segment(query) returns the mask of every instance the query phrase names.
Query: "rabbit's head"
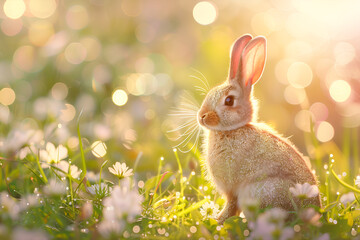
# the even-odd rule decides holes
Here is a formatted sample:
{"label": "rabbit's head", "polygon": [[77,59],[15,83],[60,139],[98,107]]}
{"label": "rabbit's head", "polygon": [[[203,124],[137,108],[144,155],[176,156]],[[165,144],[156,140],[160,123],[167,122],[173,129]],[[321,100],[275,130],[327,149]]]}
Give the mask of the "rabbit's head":
{"label": "rabbit's head", "polygon": [[225,131],[236,129],[252,121],[254,113],[254,108],[252,98],[252,86],[258,81],[262,74],[264,68],[266,57],[266,38],[259,36],[254,38],[250,35],[244,35],[235,41],[230,52],[230,66],[228,78],[224,83],[210,90],[202,104],[197,116],[200,124],[205,127],[212,130]]}

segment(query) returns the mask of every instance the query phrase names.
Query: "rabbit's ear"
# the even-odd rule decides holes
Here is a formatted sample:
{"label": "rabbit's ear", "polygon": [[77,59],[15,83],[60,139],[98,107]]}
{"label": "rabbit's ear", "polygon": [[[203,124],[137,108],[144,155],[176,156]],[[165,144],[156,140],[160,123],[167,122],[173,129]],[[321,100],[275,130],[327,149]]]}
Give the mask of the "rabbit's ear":
{"label": "rabbit's ear", "polygon": [[266,40],[263,36],[259,36],[250,41],[246,46],[243,51],[241,57],[240,76],[242,83],[246,86],[249,84],[253,85],[259,80],[263,72],[265,64],[266,58]]}
{"label": "rabbit's ear", "polygon": [[241,55],[245,47],[252,38],[252,36],[248,34],[246,34],[236,40],[233,44],[230,51],[230,66],[228,79],[230,80],[235,78],[237,75],[238,70],[239,68],[239,64],[241,57]]}

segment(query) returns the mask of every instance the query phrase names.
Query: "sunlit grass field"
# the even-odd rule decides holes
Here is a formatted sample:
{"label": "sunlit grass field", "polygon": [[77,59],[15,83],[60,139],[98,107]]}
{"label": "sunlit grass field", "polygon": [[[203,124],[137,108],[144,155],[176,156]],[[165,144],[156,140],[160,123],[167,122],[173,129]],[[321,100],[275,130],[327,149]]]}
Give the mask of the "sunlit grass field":
{"label": "sunlit grass field", "polygon": [[[360,223],[360,146],[359,28],[360,4],[354,0],[332,1],[319,0],[193,1],[91,0],[87,1],[27,0],[4,0],[0,5],[0,239],[241,239],[320,239],[357,239]],[[295,198],[304,199],[320,192],[323,207],[307,206],[288,212],[275,208],[260,209],[254,201],[238,216],[231,217],[221,226],[216,220],[225,203],[225,199],[216,189],[207,176],[205,159],[202,153],[203,133],[199,127],[182,121],[194,116],[180,109],[189,107],[194,112],[202,102],[207,91],[225,80],[229,64],[229,50],[233,41],[245,33],[265,36],[267,40],[267,62],[262,78],[253,88],[259,107],[259,121],[265,122],[290,139],[306,157],[317,177],[318,186],[300,185],[288,192]]]}

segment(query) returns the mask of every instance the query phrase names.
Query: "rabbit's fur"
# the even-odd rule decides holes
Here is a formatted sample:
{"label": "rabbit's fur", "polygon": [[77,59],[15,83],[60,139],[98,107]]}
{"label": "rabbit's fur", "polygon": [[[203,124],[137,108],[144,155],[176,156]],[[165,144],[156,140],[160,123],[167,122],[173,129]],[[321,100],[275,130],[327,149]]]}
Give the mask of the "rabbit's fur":
{"label": "rabbit's fur", "polygon": [[[297,183],[308,183],[312,185],[317,185],[316,178],[307,164],[303,156],[287,139],[283,138],[264,124],[256,123],[255,116],[256,109],[252,95],[252,86],[262,75],[266,57],[266,41],[264,37],[257,37],[253,39],[250,35],[245,35],[234,42],[231,52],[231,60],[228,78],[225,83],[214,88],[208,93],[198,113],[198,120],[200,124],[209,130],[205,142],[205,149],[209,174],[216,186],[227,198],[227,202],[218,220],[221,224],[230,216],[236,215],[248,200],[258,201],[261,207],[280,207],[287,210],[294,210],[294,204],[300,205],[299,200],[291,196],[289,189]],[[306,200],[305,203],[321,206],[320,196]]]}

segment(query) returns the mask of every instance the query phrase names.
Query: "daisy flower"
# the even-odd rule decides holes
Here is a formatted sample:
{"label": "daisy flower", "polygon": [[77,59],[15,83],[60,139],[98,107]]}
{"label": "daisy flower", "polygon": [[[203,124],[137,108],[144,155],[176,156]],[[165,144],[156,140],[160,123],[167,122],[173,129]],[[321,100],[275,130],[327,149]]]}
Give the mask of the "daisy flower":
{"label": "daisy flower", "polygon": [[300,218],[305,222],[315,226],[319,226],[322,224],[319,221],[320,217],[321,219],[321,214],[317,213],[314,208],[308,208],[304,210],[300,213]]}
{"label": "daisy flower", "polygon": [[49,142],[46,145],[46,149],[40,151],[40,156],[41,160],[45,161],[50,164],[53,163],[58,163],[62,160],[68,157],[68,152],[67,148],[60,144],[58,147],[55,147],[55,145],[53,143]]}
{"label": "daisy flower", "polygon": [[64,172],[59,171],[59,175],[63,177],[65,177],[65,174],[63,172],[71,174],[72,178],[76,179],[77,178],[80,176],[81,172],[78,168],[78,167],[74,165],[70,165],[67,161],[62,160],[55,166],[57,167],[63,171]]}
{"label": "daisy flower", "polygon": [[308,183],[301,184],[297,183],[296,185],[295,183],[295,187],[290,187],[290,189],[289,189],[292,194],[300,199],[305,199],[315,197],[319,194],[319,190],[317,186],[315,185],[311,185]]}
{"label": "daisy flower", "polygon": [[355,186],[356,184],[359,188],[360,186],[360,176],[357,176],[355,180]]}
{"label": "daisy flower", "polygon": [[219,213],[219,205],[214,203],[213,201],[209,202],[211,203],[207,202],[201,206],[203,207],[200,208],[200,212],[204,218],[211,218],[216,219],[218,217]]}
{"label": "daisy flower", "polygon": [[133,169],[129,169],[129,167],[124,163],[116,162],[113,166],[108,168],[109,172],[116,176],[120,179],[134,175],[133,174]]}
{"label": "daisy flower", "polygon": [[343,194],[340,198],[340,202],[345,206],[346,206],[350,203],[354,201],[355,201],[355,198],[356,200],[354,193],[352,192],[348,192],[350,193]]}
{"label": "daisy flower", "polygon": [[43,190],[46,195],[53,196],[58,196],[62,195],[66,193],[66,186],[63,182],[55,180],[56,179],[50,179],[49,183],[45,186]]}

